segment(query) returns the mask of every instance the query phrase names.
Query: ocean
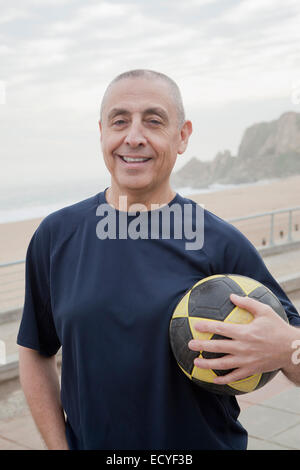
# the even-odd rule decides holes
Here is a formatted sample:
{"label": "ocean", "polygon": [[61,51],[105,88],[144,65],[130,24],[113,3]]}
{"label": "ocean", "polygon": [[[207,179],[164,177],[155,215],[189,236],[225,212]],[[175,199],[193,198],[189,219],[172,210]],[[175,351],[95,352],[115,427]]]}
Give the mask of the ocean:
{"label": "ocean", "polygon": [[110,180],[104,178],[98,177],[91,179],[83,179],[82,181],[74,180],[55,182],[51,183],[49,182],[42,185],[37,183],[13,185],[11,183],[9,186],[0,188],[0,223],[5,223],[44,217],[58,209],[95,195],[110,185]]}
{"label": "ocean", "polygon": [[[80,180],[55,182],[41,185],[36,183],[16,185],[10,185],[6,187],[0,187],[0,223],[5,223],[44,217],[53,212],[61,208],[92,196],[102,191],[110,185],[110,177],[96,177],[98,178]],[[209,188],[199,189],[188,187],[173,188],[183,196],[202,193],[214,192],[232,188],[241,185],[229,185],[213,184]]]}

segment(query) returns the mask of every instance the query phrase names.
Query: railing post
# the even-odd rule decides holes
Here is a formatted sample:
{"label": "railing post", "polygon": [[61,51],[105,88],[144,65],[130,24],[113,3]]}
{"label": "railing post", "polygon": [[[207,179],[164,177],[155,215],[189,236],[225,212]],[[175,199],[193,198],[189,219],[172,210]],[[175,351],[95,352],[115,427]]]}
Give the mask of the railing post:
{"label": "railing post", "polygon": [[289,214],[288,231],[288,241],[291,242],[292,242],[292,210],[289,210]]}
{"label": "railing post", "polygon": [[272,246],[274,245],[274,213],[271,213],[270,230],[270,234],[269,245]]}

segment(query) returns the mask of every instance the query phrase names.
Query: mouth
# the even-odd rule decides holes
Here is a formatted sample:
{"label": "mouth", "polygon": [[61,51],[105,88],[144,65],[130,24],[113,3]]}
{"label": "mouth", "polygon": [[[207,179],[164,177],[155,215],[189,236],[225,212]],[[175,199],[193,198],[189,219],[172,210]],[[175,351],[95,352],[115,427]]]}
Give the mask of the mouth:
{"label": "mouth", "polygon": [[153,158],[149,157],[137,157],[139,156],[133,157],[125,156],[121,155],[117,155],[117,157],[121,160],[127,165],[133,166],[134,165],[142,165],[151,160]]}

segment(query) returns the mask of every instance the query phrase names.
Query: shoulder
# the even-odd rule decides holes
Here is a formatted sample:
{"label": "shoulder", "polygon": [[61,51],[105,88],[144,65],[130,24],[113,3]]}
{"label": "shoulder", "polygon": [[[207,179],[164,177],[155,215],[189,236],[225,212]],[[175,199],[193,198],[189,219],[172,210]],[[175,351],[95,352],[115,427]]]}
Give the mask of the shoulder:
{"label": "shoulder", "polygon": [[211,251],[218,253],[222,252],[224,257],[229,257],[232,259],[245,255],[253,255],[257,256],[257,250],[247,237],[236,227],[227,221],[217,216],[209,211],[205,211],[205,236],[206,246]]}
{"label": "shoulder", "polygon": [[217,272],[239,273],[255,278],[255,272],[262,268],[263,261],[259,253],[255,247],[246,236],[233,225],[210,212],[206,210],[206,223],[204,247],[208,256],[214,262]]}
{"label": "shoulder", "polygon": [[[259,257],[257,250],[244,234],[229,222],[223,219],[212,212],[204,208],[203,213],[204,235],[202,251],[206,255],[214,272],[233,272],[235,266],[243,260],[249,260],[250,258],[257,261]],[[196,202],[186,198],[182,198],[187,202],[197,206]]]}
{"label": "shoulder", "polygon": [[66,206],[47,215],[41,222],[36,231],[34,237],[42,241],[51,243],[51,240],[56,240],[67,237],[79,227],[96,214],[96,210],[99,204],[99,194],[95,195],[73,204]]}
{"label": "shoulder", "polygon": [[62,220],[70,222],[77,222],[91,213],[96,209],[99,203],[99,193],[90,197],[73,204],[64,207],[56,211],[51,213],[45,217],[44,222],[47,224],[52,224],[58,223]]}
{"label": "shoulder", "polygon": [[244,241],[245,237],[236,227],[227,221],[221,218],[215,214],[205,209],[205,215],[206,231],[211,232],[210,235],[214,234],[218,237],[224,237],[224,240],[237,242],[239,240]]}
{"label": "shoulder", "polygon": [[244,241],[245,237],[238,229],[227,221],[223,219],[191,199],[180,196],[181,204],[190,204],[195,207],[201,207],[203,212],[203,220],[205,233],[209,239],[219,239],[219,241],[236,241],[240,239]]}

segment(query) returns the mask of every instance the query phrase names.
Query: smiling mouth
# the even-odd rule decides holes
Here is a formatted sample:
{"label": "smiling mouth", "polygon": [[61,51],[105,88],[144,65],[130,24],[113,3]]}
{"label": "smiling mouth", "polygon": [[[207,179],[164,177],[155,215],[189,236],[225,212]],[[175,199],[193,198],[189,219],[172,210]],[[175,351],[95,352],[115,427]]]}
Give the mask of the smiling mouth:
{"label": "smiling mouth", "polygon": [[129,164],[136,163],[143,163],[148,161],[152,159],[149,157],[130,157],[119,155],[117,156],[124,162]]}

